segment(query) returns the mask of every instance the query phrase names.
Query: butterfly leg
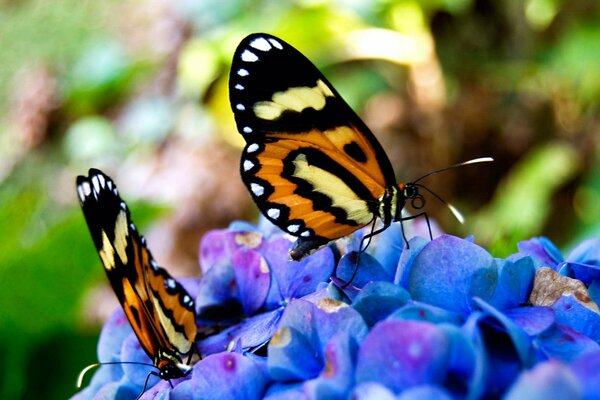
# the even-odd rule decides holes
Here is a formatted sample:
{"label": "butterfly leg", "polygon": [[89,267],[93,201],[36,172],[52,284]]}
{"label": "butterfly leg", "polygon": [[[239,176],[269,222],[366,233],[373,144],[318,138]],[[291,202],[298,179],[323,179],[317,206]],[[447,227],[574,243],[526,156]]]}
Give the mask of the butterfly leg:
{"label": "butterfly leg", "polygon": [[422,216],[425,218],[427,224],[429,236],[430,236],[430,240],[433,240],[432,232],[431,227],[430,221],[428,215],[425,211],[423,211],[416,214],[406,217],[401,218],[399,221],[401,225],[402,235],[406,245],[406,248],[409,249],[409,242],[405,234],[404,226],[403,225],[403,221],[413,220]]}
{"label": "butterfly leg", "polygon": [[[151,375],[158,376],[160,375],[156,372],[152,371],[147,375],[143,388],[141,392],[136,399],[137,400],[139,400],[145,392],[147,387],[148,382]],[[171,383],[170,381],[169,379],[169,383]],[[173,386],[172,383],[171,386]]]}
{"label": "butterfly leg", "polygon": [[373,237],[387,229],[390,225],[385,225],[381,228],[375,231],[375,226],[377,219],[373,218],[371,225],[371,231],[362,238],[357,255],[355,266],[353,273],[351,277],[342,287],[343,289],[350,285],[356,276],[360,262],[360,258],[361,254],[365,252],[370,244]]}

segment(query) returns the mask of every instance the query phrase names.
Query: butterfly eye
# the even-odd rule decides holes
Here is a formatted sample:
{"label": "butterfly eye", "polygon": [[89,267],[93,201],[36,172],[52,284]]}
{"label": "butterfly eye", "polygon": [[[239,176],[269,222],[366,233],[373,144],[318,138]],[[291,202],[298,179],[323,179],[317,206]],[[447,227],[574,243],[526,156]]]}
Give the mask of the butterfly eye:
{"label": "butterfly eye", "polygon": [[419,194],[418,189],[414,184],[410,184],[410,183],[405,185],[404,189],[403,194],[405,198],[410,199],[416,198]]}

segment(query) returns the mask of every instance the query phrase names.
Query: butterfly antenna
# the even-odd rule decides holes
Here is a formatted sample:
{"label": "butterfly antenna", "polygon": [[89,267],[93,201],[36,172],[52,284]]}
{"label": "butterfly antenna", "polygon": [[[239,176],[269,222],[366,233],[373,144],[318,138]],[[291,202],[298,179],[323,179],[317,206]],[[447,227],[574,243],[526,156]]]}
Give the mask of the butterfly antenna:
{"label": "butterfly antenna", "polygon": [[425,186],[420,184],[416,184],[414,185],[425,190],[436,198],[441,202],[448,207],[451,212],[455,217],[461,224],[464,224],[464,218],[463,216],[453,205],[446,201],[437,194]]}
{"label": "butterfly antenna", "polygon": [[130,364],[149,366],[155,368],[153,364],[137,362],[120,362],[116,361],[114,362],[110,362],[96,363],[89,365],[82,370],[79,375],[77,381],[77,389],[81,388],[83,379],[87,372],[94,368],[99,367],[105,365]]}
{"label": "butterfly antenna", "polygon": [[[460,167],[467,165],[486,162],[492,162],[495,160],[491,157],[483,157],[479,158],[473,159],[459,163],[446,167],[436,170],[430,172],[420,177],[412,182],[415,184],[423,179],[432,175],[452,169]],[[444,203],[448,205],[445,201]],[[436,197],[440,197],[436,195]]]}

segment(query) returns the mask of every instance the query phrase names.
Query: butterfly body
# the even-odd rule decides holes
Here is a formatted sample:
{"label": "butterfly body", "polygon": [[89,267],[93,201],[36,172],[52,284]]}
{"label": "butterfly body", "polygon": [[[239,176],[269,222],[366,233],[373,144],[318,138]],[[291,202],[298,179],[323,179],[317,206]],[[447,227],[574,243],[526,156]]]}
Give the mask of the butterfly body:
{"label": "butterfly body", "polygon": [[142,347],[151,359],[158,370],[157,375],[163,379],[173,379],[185,376],[191,371],[191,367],[182,361],[182,356],[193,353],[193,344],[197,331],[195,320],[194,302],[185,289],[162,268],[157,265],[146,245],[145,239],[139,234],[131,219],[128,207],[120,197],[113,181],[99,170],[90,169],[89,177],[77,176],[77,190],[80,204],[93,240],[111,285]]}
{"label": "butterfly body", "polygon": [[391,164],[384,150],[374,135],[313,64],[297,50],[280,39],[268,34],[259,33],[248,36],[239,45],[234,55],[230,78],[230,98],[238,129],[247,143],[242,153],[240,174],[259,209],[271,221],[285,231],[298,238],[290,254],[293,259],[300,259],[331,241],[347,235],[379,218],[386,229],[394,220],[402,220],[401,211],[408,198],[418,195],[418,190],[407,192],[405,184],[397,184]]}

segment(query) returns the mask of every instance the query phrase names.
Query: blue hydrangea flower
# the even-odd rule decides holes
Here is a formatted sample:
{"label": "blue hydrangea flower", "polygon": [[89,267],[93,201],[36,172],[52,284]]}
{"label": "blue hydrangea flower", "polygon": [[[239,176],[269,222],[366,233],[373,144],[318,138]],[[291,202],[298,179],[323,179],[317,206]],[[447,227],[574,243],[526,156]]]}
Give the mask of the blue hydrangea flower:
{"label": "blue hydrangea flower", "polygon": [[[169,382],[152,377],[142,398],[175,399],[419,399],[495,398],[518,399],[600,399],[600,313],[597,302],[600,291],[600,238],[585,240],[565,258],[548,238],[536,238],[520,243],[516,253],[506,258],[496,258],[470,238],[464,239],[436,232],[434,240],[414,236],[406,249],[398,223],[373,238],[363,253],[365,229],[331,247],[325,247],[297,263],[287,260],[293,239],[261,221],[259,227],[238,221],[226,229],[207,232],[199,249],[202,278],[181,280],[196,301],[200,336],[196,343],[204,358],[195,363],[189,377]],[[88,387],[73,397],[79,399],[137,397],[152,366],[118,364],[99,367]],[[112,362],[131,361],[150,364],[120,309],[105,324],[98,345],[99,360]],[[405,223],[406,232],[421,229]]]}

